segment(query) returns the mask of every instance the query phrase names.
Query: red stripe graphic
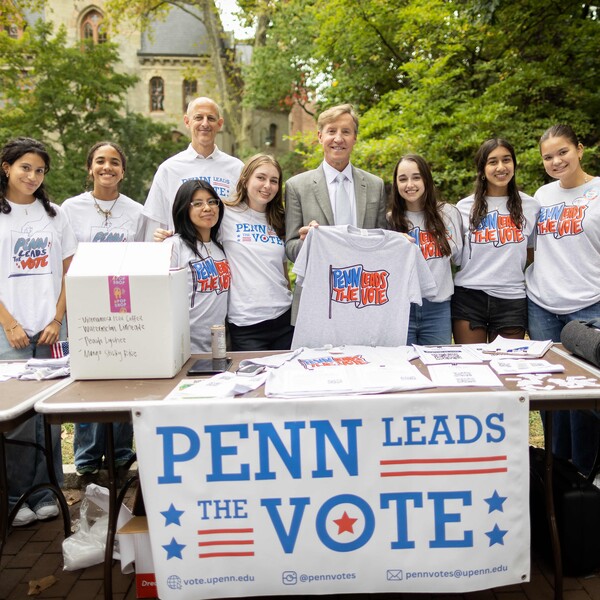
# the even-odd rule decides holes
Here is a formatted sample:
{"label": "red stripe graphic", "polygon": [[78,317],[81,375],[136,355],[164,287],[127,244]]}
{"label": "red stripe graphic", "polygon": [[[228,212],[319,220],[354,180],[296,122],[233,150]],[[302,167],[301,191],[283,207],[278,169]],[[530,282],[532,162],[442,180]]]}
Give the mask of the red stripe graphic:
{"label": "red stripe graphic", "polygon": [[[241,546],[254,545],[254,540],[250,539],[215,539],[217,540],[201,541],[197,542],[199,547],[231,546]],[[214,529],[198,530],[198,536],[213,535],[222,535],[231,538],[238,534],[254,534],[254,528],[225,528],[223,529]],[[218,552],[206,552],[198,554],[199,558],[214,558],[231,557],[254,556],[254,551],[222,551]]]}
{"label": "red stripe graphic", "polygon": [[[398,466],[407,465],[435,465],[439,466],[444,465],[456,465],[457,469],[429,470],[402,470],[383,472],[379,473],[381,477],[429,476],[466,475],[472,475],[496,473],[502,473],[508,471],[507,467],[492,467],[464,468],[465,463],[479,463],[500,462],[508,460],[506,455],[495,455],[493,456],[463,457],[457,458],[442,458],[383,460],[379,461],[381,466],[386,466],[393,465]],[[458,469],[458,464],[464,467]]]}
{"label": "red stripe graphic", "polygon": [[254,552],[246,552],[228,553],[222,552],[224,553],[219,553],[199,554],[199,558],[205,558],[226,557],[233,557],[250,556],[254,556]]}

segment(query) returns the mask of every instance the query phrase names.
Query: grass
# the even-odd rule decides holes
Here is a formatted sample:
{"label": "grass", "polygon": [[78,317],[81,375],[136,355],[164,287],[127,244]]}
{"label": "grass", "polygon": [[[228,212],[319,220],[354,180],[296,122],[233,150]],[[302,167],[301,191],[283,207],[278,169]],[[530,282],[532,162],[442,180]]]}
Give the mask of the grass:
{"label": "grass", "polygon": [[[534,446],[543,447],[544,445],[543,430],[540,416],[538,411],[529,411],[529,443]],[[66,423],[62,425],[62,455],[64,464],[73,464],[73,448],[74,426],[72,423]]]}

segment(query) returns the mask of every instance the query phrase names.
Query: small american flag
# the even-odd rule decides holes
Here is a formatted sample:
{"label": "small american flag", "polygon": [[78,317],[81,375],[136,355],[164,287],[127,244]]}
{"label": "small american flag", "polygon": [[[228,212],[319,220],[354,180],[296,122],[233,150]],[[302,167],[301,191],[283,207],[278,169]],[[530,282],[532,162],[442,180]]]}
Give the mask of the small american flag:
{"label": "small american flag", "polygon": [[52,344],[50,349],[52,358],[61,358],[67,356],[69,353],[69,345],[68,341],[59,341],[53,344]]}

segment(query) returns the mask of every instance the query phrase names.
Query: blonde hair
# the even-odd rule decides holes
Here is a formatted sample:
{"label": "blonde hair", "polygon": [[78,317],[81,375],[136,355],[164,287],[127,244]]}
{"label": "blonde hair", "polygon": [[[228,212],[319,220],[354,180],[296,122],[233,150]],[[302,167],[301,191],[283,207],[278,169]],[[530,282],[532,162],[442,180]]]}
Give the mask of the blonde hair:
{"label": "blonde hair", "polygon": [[344,114],[349,114],[353,119],[355,126],[355,134],[358,134],[358,126],[359,124],[358,117],[352,105],[348,103],[332,107],[324,111],[319,115],[317,123],[318,131],[321,132],[325,126],[334,121]]}

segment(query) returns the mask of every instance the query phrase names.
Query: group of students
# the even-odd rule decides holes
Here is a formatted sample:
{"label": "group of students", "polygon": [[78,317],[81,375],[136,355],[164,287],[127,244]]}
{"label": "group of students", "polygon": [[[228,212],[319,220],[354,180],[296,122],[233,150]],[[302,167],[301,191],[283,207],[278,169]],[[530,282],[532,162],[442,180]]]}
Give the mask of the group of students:
{"label": "group of students", "polygon": [[[539,145],[545,172],[554,180],[538,189],[532,197],[520,191],[516,182],[517,159],[513,146],[504,139],[489,139],[481,145],[475,156],[477,172],[474,193],[453,206],[440,201],[429,167],[421,157],[413,155],[402,156],[394,171],[392,210],[389,215],[392,229],[411,234],[419,244],[438,285],[437,296],[411,308],[408,342],[422,344],[479,343],[492,341],[498,334],[508,338],[524,338],[527,332],[531,339],[559,342],[562,329],[571,320],[589,321],[600,317],[600,177],[590,176],[582,167],[583,146],[570,125],[554,125],[542,135]],[[580,411],[559,411],[554,417],[553,451],[560,457],[572,460],[582,472],[588,473],[592,468],[599,440],[597,419]],[[458,268],[452,287],[452,263]]]}
{"label": "group of students", "polygon": [[[475,156],[477,171],[474,194],[453,205],[442,201],[426,160],[411,153],[400,158],[394,170],[387,228],[410,235],[420,247],[437,285],[436,295],[411,306],[407,343],[433,344],[490,342],[498,333],[506,337],[559,340],[562,327],[568,320],[600,317],[600,213],[598,202],[600,178],[587,175],[580,164],[583,149],[571,127],[559,124],[546,131],[539,142],[544,166],[554,182],[540,188],[533,198],[519,191],[516,181],[517,159],[512,145],[503,139],[485,141]],[[285,215],[281,166],[270,155],[258,154],[244,164],[234,194],[225,202],[207,181],[192,178],[180,185],[172,204],[173,230],[159,229],[153,234],[156,242],[172,237],[172,266],[188,268],[192,352],[210,351],[210,326],[227,321],[232,350],[282,350],[290,347],[293,331],[290,314],[292,301],[285,249]],[[0,153],[0,320],[5,335],[0,336],[0,359],[39,357],[50,344],[66,337],[64,276],[79,242],[144,240],[142,205],[118,192],[125,173],[126,157],[117,144],[103,141],[91,147],[86,164],[92,190],[64,201],[61,207],[51,204],[43,183],[51,162],[43,144],[26,137],[9,141]],[[579,412],[560,416],[556,453],[571,458],[583,469],[589,468],[590,430],[597,431]],[[33,448],[9,458],[9,501],[14,505],[21,492],[43,479],[43,457]],[[76,427],[75,450],[79,473],[96,474],[105,448],[101,426],[84,423]],[[13,523],[19,526],[58,515],[58,509],[50,493],[42,491],[30,496]],[[117,465],[126,465],[131,457],[132,426],[123,423],[116,433]],[[38,418],[9,433],[9,438],[42,442],[42,429]],[[57,431],[54,456],[58,474],[62,473],[59,436]]]}

